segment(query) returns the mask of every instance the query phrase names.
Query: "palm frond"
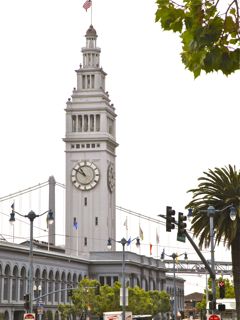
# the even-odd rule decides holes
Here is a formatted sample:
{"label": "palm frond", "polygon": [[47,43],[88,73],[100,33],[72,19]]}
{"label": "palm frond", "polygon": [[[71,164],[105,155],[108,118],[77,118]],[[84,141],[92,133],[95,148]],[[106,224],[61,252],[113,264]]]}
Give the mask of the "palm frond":
{"label": "palm frond", "polygon": [[187,191],[188,193],[192,193],[192,199],[186,206],[186,208],[192,208],[193,213],[193,217],[191,230],[193,230],[195,236],[198,237],[200,247],[204,246],[208,248],[210,241],[209,218],[207,214],[207,209],[210,205],[214,207],[219,214],[215,215],[214,220],[216,243],[222,241],[229,247],[240,230],[238,219],[240,218],[240,213],[238,213],[238,218],[235,222],[230,219],[228,210],[221,211],[228,206],[233,205],[238,209],[240,205],[240,173],[235,166],[228,165],[227,167],[210,169],[206,172],[203,172],[203,176],[198,178],[199,183],[197,188],[194,188]]}

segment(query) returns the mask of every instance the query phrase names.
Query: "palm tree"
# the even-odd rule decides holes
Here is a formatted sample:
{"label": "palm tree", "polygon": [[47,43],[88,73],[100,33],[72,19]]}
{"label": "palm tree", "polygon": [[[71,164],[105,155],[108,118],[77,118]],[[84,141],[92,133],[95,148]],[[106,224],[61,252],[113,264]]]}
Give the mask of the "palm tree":
{"label": "palm tree", "polygon": [[[189,190],[192,194],[192,200],[187,204],[186,208],[191,208],[193,216],[191,229],[196,237],[199,239],[199,247],[209,247],[210,243],[210,233],[209,218],[206,211],[209,206],[213,206],[219,214],[214,214],[215,240],[217,245],[221,241],[231,250],[232,264],[233,279],[236,303],[237,319],[240,320],[240,172],[233,166],[229,165],[221,168],[216,168],[213,170],[209,169],[208,172],[204,172],[204,176],[197,179],[200,181],[197,188]],[[231,220],[229,215],[229,208],[232,204],[237,210],[237,218],[233,221]],[[223,209],[227,207],[228,209]]]}

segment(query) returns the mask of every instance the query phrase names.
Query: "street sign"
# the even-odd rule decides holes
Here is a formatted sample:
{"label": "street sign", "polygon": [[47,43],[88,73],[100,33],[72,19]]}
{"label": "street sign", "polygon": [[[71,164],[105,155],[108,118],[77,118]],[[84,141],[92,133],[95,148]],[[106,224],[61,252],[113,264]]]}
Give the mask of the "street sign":
{"label": "street sign", "polygon": [[177,234],[177,241],[184,242],[186,241],[186,237],[185,234],[181,235],[178,233]]}
{"label": "street sign", "polygon": [[24,319],[25,320],[25,319],[29,320],[30,319],[34,319],[35,320],[35,313],[25,313],[24,316],[23,320]]}
{"label": "street sign", "polygon": [[43,314],[44,308],[41,306],[40,305],[37,309],[37,313],[39,314]]}
{"label": "street sign", "polygon": [[210,315],[209,314],[208,320],[221,320],[221,319],[220,315],[214,314]]}

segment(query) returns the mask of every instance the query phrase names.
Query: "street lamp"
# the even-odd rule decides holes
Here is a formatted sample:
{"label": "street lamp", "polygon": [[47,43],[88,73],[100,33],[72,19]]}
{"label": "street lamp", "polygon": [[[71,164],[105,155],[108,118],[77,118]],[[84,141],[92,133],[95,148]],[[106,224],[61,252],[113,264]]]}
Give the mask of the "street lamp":
{"label": "street lamp", "polygon": [[[42,291],[41,285],[36,285],[36,283],[33,287],[34,294],[36,292],[37,309],[38,311],[41,306],[41,297],[40,299],[41,293],[41,289]],[[38,319],[41,320],[42,318],[42,314],[37,312],[38,316]]]}
{"label": "street lamp", "polygon": [[[210,205],[207,209],[208,210],[200,210],[200,212],[207,212],[207,214],[209,218],[210,241],[211,255],[211,263],[212,277],[211,275],[212,281],[212,298],[213,296],[212,303],[212,312],[214,313],[216,309],[216,273],[215,268],[214,247],[214,218],[216,213],[220,213],[226,210],[226,209],[230,209],[230,211],[229,215],[231,220],[233,221],[236,219],[237,213],[236,208],[232,205],[234,204],[230,204],[222,209],[215,209],[215,207]],[[192,210],[189,211],[189,216],[191,215],[192,217]]]}
{"label": "street lamp", "polygon": [[132,239],[127,240],[123,237],[120,241],[110,238],[108,239],[107,248],[110,250],[112,246],[111,242],[113,241],[122,245],[122,320],[125,320],[126,302],[126,294],[125,289],[126,291],[125,276],[125,247],[126,243],[128,245],[135,240],[136,240],[136,246],[139,247],[140,245],[140,241],[139,237],[137,237],[131,240]]}
{"label": "street lamp", "polygon": [[181,256],[184,255],[184,259],[185,261],[188,260],[187,254],[186,252],[179,255],[175,253],[171,254],[173,255],[168,255],[165,253],[165,249],[163,249],[163,252],[161,254],[161,261],[164,261],[165,255],[168,257],[171,257],[173,260],[173,273],[174,287],[174,291],[173,308],[173,319],[176,320],[177,318],[177,311],[176,294],[176,278],[175,271],[176,259]]}
{"label": "street lamp", "polygon": [[54,222],[53,213],[50,209],[38,215],[33,211],[32,210],[26,215],[21,214],[14,210],[14,208],[13,208],[11,213],[10,214],[10,220],[9,218],[10,223],[14,223],[15,221],[15,214],[17,214],[30,220],[30,241],[29,256],[30,260],[29,265],[29,278],[28,285],[29,283],[28,289],[29,293],[30,309],[30,313],[32,313],[33,309],[33,223],[34,219],[48,213],[47,219],[47,223],[50,225]]}
{"label": "street lamp", "polygon": [[207,209],[207,214],[209,218],[210,234],[211,257],[211,266],[214,277],[212,279],[212,294],[213,298],[212,303],[212,311],[214,312],[216,309],[216,273],[215,268],[214,249],[214,217],[216,213],[220,213],[229,208],[230,208],[230,218],[233,222],[236,218],[236,209],[232,204],[220,210],[215,209],[213,206],[209,206]]}

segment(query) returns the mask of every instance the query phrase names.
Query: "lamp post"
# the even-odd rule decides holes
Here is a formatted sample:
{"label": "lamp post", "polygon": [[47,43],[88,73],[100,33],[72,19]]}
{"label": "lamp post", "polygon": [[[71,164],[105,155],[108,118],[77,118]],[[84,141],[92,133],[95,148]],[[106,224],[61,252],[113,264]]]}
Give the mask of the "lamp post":
{"label": "lamp post", "polygon": [[29,256],[29,274],[28,289],[29,293],[30,309],[30,313],[32,313],[33,309],[33,223],[34,219],[48,213],[47,220],[48,224],[52,224],[54,222],[53,213],[50,209],[38,215],[33,211],[32,210],[26,215],[21,214],[14,210],[14,208],[13,208],[11,213],[10,214],[10,220],[9,218],[10,223],[14,223],[15,221],[15,214],[17,214],[30,220],[30,237]]}
{"label": "lamp post", "polygon": [[[33,291],[36,292],[37,306],[37,310],[39,310],[41,301],[41,298],[38,297],[41,295],[41,289],[42,291],[41,285],[34,285],[33,287]],[[38,319],[41,320],[42,318],[41,312],[39,315],[37,311],[38,317]]]}
{"label": "lamp post", "polygon": [[210,238],[211,258],[211,266],[213,274],[212,281],[212,294],[213,298],[212,303],[212,309],[213,313],[215,312],[216,308],[216,274],[215,267],[214,248],[214,217],[216,213],[220,213],[229,208],[230,208],[230,216],[231,220],[235,220],[236,218],[236,209],[232,204],[220,210],[215,209],[213,206],[209,206],[207,209],[207,214],[209,218]]}
{"label": "lamp post", "polygon": [[[211,276],[212,282],[212,309],[211,307],[212,311],[213,314],[216,310],[216,273],[215,268],[214,247],[214,218],[216,213],[220,213],[230,208],[230,212],[229,215],[231,220],[234,221],[236,218],[237,213],[236,208],[232,205],[234,204],[230,204],[222,209],[221,210],[217,209],[216,210],[214,206],[208,206],[207,210],[200,210],[200,212],[207,212],[207,214],[209,218],[209,225],[211,256],[211,268],[209,268],[209,272]],[[193,215],[193,211],[191,207],[189,210],[188,218],[191,219]]]}
{"label": "lamp post", "polygon": [[129,237],[129,240],[128,240],[123,237],[120,241],[110,238],[108,239],[107,248],[110,249],[111,249],[112,243],[111,245],[111,241],[113,241],[122,245],[122,320],[125,320],[126,306],[126,291],[125,274],[125,248],[126,244],[128,245],[135,240],[136,240],[136,246],[139,247],[140,245],[140,241],[139,237],[137,237],[131,240]]}
{"label": "lamp post", "polygon": [[176,289],[176,268],[175,270],[176,264],[176,259],[181,256],[184,255],[184,260],[186,260],[188,259],[187,254],[186,252],[179,255],[175,253],[168,255],[166,254],[164,248],[163,251],[161,255],[161,260],[163,261],[165,257],[165,255],[172,258],[173,260],[173,279],[174,291],[173,308],[173,319],[176,320],[177,318],[177,312]]}

